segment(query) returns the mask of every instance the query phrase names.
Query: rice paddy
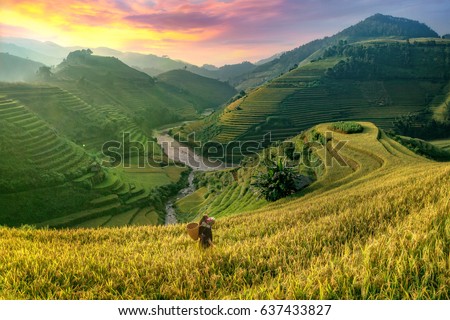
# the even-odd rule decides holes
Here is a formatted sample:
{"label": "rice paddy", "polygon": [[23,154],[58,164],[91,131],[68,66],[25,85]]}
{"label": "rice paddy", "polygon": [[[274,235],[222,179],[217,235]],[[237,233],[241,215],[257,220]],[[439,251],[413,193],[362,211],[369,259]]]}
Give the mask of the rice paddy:
{"label": "rice paddy", "polygon": [[[418,156],[385,135],[370,123],[362,123],[364,129],[362,133],[347,135],[336,133],[334,140],[349,140],[347,148],[343,149],[345,157],[357,163],[354,170],[338,166],[327,167],[323,176],[302,193],[259,208],[218,218],[214,228],[214,249],[201,253],[197,244],[186,235],[184,225],[132,227],[93,229],[37,230],[30,228],[0,228],[0,297],[5,299],[449,299],[450,275],[448,261],[450,210],[450,167],[448,163],[437,163]],[[139,213],[134,210],[116,218],[137,219]],[[328,123],[317,127],[318,131],[327,130]],[[107,216],[95,223],[102,225],[106,223]]]}

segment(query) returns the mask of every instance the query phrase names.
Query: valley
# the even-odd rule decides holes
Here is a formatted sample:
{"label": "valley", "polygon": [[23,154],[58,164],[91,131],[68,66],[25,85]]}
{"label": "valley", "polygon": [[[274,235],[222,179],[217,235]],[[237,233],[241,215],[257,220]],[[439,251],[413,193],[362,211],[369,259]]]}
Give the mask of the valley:
{"label": "valley", "polygon": [[[96,57],[85,49],[69,55],[68,59],[53,72],[41,68],[38,74],[38,81],[27,83],[0,83],[0,112],[3,136],[2,143],[4,155],[0,163],[2,167],[0,201],[4,206],[0,219],[0,223],[18,227],[22,224],[32,224],[42,227],[90,227],[153,224],[163,224],[165,215],[165,201],[183,187],[183,173],[185,169],[166,157],[152,134],[156,127],[170,122],[200,118],[205,108],[210,109],[232,96],[236,90],[218,81],[197,76],[189,80],[190,87],[180,90],[174,87],[177,81],[184,82],[183,78],[190,74],[186,71],[168,75],[156,85],[152,78],[127,66],[116,59]],[[203,97],[200,88],[208,85],[208,94]]]}

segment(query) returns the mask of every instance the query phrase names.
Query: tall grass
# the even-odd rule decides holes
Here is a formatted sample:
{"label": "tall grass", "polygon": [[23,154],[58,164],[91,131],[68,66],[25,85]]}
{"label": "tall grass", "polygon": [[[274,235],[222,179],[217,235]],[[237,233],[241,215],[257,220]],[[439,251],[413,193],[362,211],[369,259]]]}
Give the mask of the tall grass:
{"label": "tall grass", "polygon": [[[333,188],[317,189],[303,197],[286,199],[259,210],[217,220],[214,232],[215,248],[203,252],[186,234],[183,225],[85,230],[35,230],[31,228],[0,228],[0,298],[15,299],[286,299],[450,299],[450,202],[450,164],[432,162],[400,154],[402,147],[389,140],[399,153],[392,155],[375,139],[377,133],[366,126],[363,134],[350,135],[355,141],[350,146],[356,149],[365,145],[367,154],[374,152],[385,162],[369,171],[359,169]],[[359,164],[364,167],[363,157]]]}

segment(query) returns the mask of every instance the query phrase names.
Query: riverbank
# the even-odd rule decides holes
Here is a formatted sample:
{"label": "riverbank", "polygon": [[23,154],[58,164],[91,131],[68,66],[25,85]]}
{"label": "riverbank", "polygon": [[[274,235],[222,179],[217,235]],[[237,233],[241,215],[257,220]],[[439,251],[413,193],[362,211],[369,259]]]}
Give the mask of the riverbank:
{"label": "riverbank", "polygon": [[163,131],[155,131],[154,135],[162,149],[169,159],[173,160],[176,163],[181,163],[187,166],[192,170],[188,177],[188,186],[179,191],[177,195],[173,197],[166,203],[165,208],[166,209],[165,224],[174,224],[178,222],[176,217],[175,202],[180,199],[189,195],[195,192],[194,177],[196,171],[207,171],[220,170],[225,168],[225,165],[221,162],[213,162],[195,153],[192,149],[176,140],[167,133],[167,129]]}

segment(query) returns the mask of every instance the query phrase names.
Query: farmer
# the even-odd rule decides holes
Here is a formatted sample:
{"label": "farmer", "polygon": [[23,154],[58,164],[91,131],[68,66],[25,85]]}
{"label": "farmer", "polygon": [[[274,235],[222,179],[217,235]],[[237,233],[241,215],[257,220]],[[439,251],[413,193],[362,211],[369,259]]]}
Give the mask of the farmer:
{"label": "farmer", "polygon": [[215,222],[214,218],[210,217],[209,218],[207,214],[204,214],[199,223],[199,237],[200,241],[199,243],[202,248],[207,248],[211,246],[214,246],[212,240],[213,240],[212,231],[212,226]]}

